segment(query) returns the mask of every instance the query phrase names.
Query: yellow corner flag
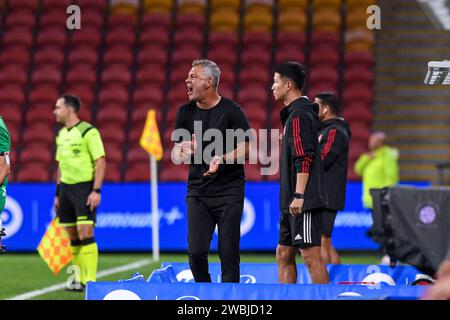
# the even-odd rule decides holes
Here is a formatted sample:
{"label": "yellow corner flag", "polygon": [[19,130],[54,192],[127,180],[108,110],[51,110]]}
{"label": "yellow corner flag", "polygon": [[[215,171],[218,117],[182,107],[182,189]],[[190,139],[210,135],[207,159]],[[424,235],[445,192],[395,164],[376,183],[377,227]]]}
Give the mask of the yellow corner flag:
{"label": "yellow corner flag", "polygon": [[67,265],[71,261],[72,257],[70,246],[70,241],[69,236],[65,229],[61,226],[60,226],[58,217],[55,217],[50,224],[47,229],[37,249],[39,253],[42,258],[47,264],[50,269],[51,269],[55,276],[58,275],[59,271]]}
{"label": "yellow corner flag", "polygon": [[147,114],[146,123],[139,142],[142,148],[145,150],[157,160],[161,160],[163,156],[163,151],[160,136],[156,119],[156,113],[154,109],[150,109]]}

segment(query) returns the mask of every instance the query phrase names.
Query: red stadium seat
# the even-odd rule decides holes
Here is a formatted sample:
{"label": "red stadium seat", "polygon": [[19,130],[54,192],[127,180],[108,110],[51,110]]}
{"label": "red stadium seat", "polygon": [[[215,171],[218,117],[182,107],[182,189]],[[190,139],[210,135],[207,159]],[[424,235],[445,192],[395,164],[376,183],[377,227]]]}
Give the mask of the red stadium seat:
{"label": "red stadium seat", "polygon": [[135,145],[129,149],[127,153],[127,162],[130,163],[145,162],[149,162],[149,156],[147,152],[139,145]]}
{"label": "red stadium seat", "polygon": [[110,182],[120,182],[121,180],[121,163],[114,162],[110,162],[108,155],[107,153],[107,169],[105,175],[105,181]]}
{"label": "red stadium seat", "polygon": [[361,83],[368,84],[366,85],[371,86],[374,80],[374,74],[371,70],[363,68],[360,68],[362,67],[358,65],[354,67],[349,67],[345,68],[344,75],[344,81],[346,85],[356,84]]}
{"label": "red stadium seat", "polygon": [[184,47],[188,47],[193,46],[194,48],[202,46],[204,41],[204,37],[203,33],[194,33],[189,30],[180,30],[175,33],[174,38],[174,44],[177,48]]}
{"label": "red stadium seat", "polygon": [[2,50],[0,58],[0,63],[3,65],[15,65],[19,68],[26,70],[28,65],[30,61],[30,53],[29,51],[18,48],[12,48],[12,50]]}
{"label": "red stadium seat", "polygon": [[338,33],[322,32],[313,32],[311,35],[311,42],[312,50],[329,50],[338,52],[341,38],[340,40],[340,34]]}
{"label": "red stadium seat", "polygon": [[209,59],[217,63],[221,69],[222,73],[225,70],[235,69],[237,61],[237,55],[235,49],[230,49],[214,48],[211,50],[209,50],[207,55]]}
{"label": "red stadium seat", "polygon": [[148,45],[157,45],[164,49],[168,47],[170,38],[169,39],[170,35],[168,32],[163,31],[159,29],[151,29],[143,31],[140,35],[140,43],[141,47],[145,47]]}
{"label": "red stadium seat", "polygon": [[161,171],[160,177],[160,181],[173,182],[183,181],[187,181],[189,170],[189,169],[188,165],[171,165],[165,164]]}
{"label": "red stadium seat", "polygon": [[257,50],[251,49],[253,50],[246,50],[242,52],[241,57],[241,62],[246,68],[250,68],[255,65],[260,67],[261,68],[268,68],[270,65],[271,55],[270,57],[270,52],[262,51],[258,49]]}
{"label": "red stadium seat", "polygon": [[104,20],[103,15],[104,14],[94,11],[92,11],[88,9],[87,9],[83,11],[82,16],[82,29],[75,32],[79,32],[83,30],[85,31],[87,28],[97,30],[97,32],[101,32],[103,25]]}
{"label": "red stadium seat", "polygon": [[10,85],[14,85],[18,87],[22,87],[22,89],[27,81],[27,74],[25,70],[19,67],[15,66],[5,66],[0,72],[0,82],[3,86],[7,84]]}
{"label": "red stadium seat", "polygon": [[64,52],[60,51],[53,50],[52,48],[44,48],[44,49],[37,51],[34,56],[34,63],[40,67],[47,65],[53,66],[59,68],[63,65],[64,61]]}
{"label": "red stadium seat", "polygon": [[322,92],[337,92],[337,88],[338,89],[336,85],[330,82],[331,83],[318,83],[308,88],[308,92],[307,96],[312,99],[318,94]]}
{"label": "red stadium seat", "polygon": [[354,163],[363,153],[367,152],[367,142],[355,140],[352,139],[349,148],[349,162],[353,162]]}
{"label": "red stadium seat", "polygon": [[8,11],[11,13],[18,11],[25,10],[33,12],[37,12],[39,4],[39,2],[37,1],[23,0],[11,0],[13,1],[8,1]]}
{"label": "red stadium seat", "polygon": [[76,49],[70,51],[68,59],[69,64],[71,68],[75,67],[77,65],[83,65],[87,67],[88,68],[94,68],[98,63],[98,51],[93,48],[87,47],[80,47],[78,48],[74,48]]}
{"label": "red stadium seat", "polygon": [[244,50],[256,49],[266,51],[270,51],[272,43],[272,34],[270,33],[258,32],[246,32],[243,36],[243,46]]}
{"label": "red stadium seat", "polygon": [[123,129],[126,125],[127,119],[127,110],[126,105],[121,104],[117,103],[113,103],[109,102],[111,103],[106,105],[101,105],[97,113],[97,124],[100,126],[106,124],[113,124],[111,123],[121,125]]}
{"label": "red stadium seat", "polygon": [[[120,152],[122,153],[121,148],[125,140],[125,131],[122,125],[115,123],[107,123],[103,124],[99,123],[98,129],[99,129],[103,141],[104,141],[105,145],[111,146],[111,148],[116,145],[115,149],[120,149]],[[121,153],[120,159],[120,162],[122,159],[122,154]]]}
{"label": "red stadium seat", "polygon": [[285,50],[281,51],[277,51],[276,54],[275,59],[277,64],[280,63],[287,61],[297,61],[301,63],[305,63],[305,56],[304,52],[300,51],[288,50]]}
{"label": "red stadium seat", "polygon": [[94,12],[98,14],[103,14],[104,11],[106,7],[106,1],[104,0],[77,0],[76,2],[79,7],[80,5],[80,8],[85,8],[86,13],[89,12]]}
{"label": "red stadium seat", "polygon": [[168,98],[168,102],[170,106],[180,106],[180,105],[185,103],[188,101],[187,88],[185,84],[179,84],[173,86],[172,90],[169,91]]}
{"label": "red stadium seat", "polygon": [[174,67],[181,67],[186,69],[186,72],[188,72],[192,64],[192,60],[200,59],[202,56],[200,48],[196,49],[190,48],[182,48],[182,50],[177,50],[173,52],[172,61]]}
{"label": "red stadium seat", "polygon": [[157,14],[150,13],[146,13],[142,16],[142,20],[141,24],[143,31],[145,31],[149,29],[152,29],[156,27],[166,31],[167,33],[170,31],[171,23],[171,15],[169,14],[155,13]]}
{"label": "red stadium seat", "polygon": [[345,64],[346,66],[355,65],[360,65],[370,69],[371,68],[373,67],[374,61],[374,56],[372,52],[358,51],[354,51],[352,52],[346,52],[344,59],[345,60]]}
{"label": "red stadium seat", "polygon": [[133,33],[136,29],[137,23],[137,16],[135,15],[116,15],[111,14],[109,17],[108,22],[108,26],[109,32],[115,32],[118,30],[128,30]]}
{"label": "red stadium seat", "polygon": [[238,44],[238,37],[236,33],[222,32],[211,32],[209,36],[209,49],[212,50],[214,49],[219,51],[222,50],[230,50],[235,51]]}
{"label": "red stadium seat", "polygon": [[121,29],[119,30],[111,31],[107,33],[106,39],[106,43],[108,47],[110,47],[116,45],[124,46],[133,47],[135,43],[135,32],[131,31],[127,29]]}
{"label": "red stadium seat", "polygon": [[350,105],[346,105],[342,113],[343,116],[347,121],[352,123],[357,122],[362,123],[366,125],[369,125],[372,121],[373,117],[369,106],[362,104],[356,102]]}
{"label": "red stadium seat", "polygon": [[56,29],[52,28],[52,29],[45,30],[41,30],[38,34],[37,39],[37,46],[40,47],[50,47],[55,49],[53,50],[63,50],[67,42],[67,35],[65,30],[63,29]]}
{"label": "red stadium seat", "polygon": [[52,10],[65,12],[68,6],[69,6],[73,3],[72,2],[71,0],[42,0],[42,5],[44,10]]}
{"label": "red stadium seat", "polygon": [[115,143],[105,143],[105,146],[106,160],[109,168],[110,164],[122,163],[123,161],[123,157],[122,146]]}
{"label": "red stadium seat", "polygon": [[46,104],[48,105],[50,110],[52,110],[54,106],[59,95],[59,89],[58,91],[55,87],[51,87],[39,86],[35,88],[33,88],[29,94],[28,101],[31,105],[36,104]]}
{"label": "red stadium seat", "polygon": [[22,105],[25,99],[24,94],[24,89],[19,86],[14,87],[16,88],[4,88],[6,87],[0,88],[0,101],[2,101],[2,103],[9,103],[17,105]]}
{"label": "red stadium seat", "polygon": [[21,165],[31,163],[37,163],[44,164],[48,166],[53,162],[53,156],[49,149],[47,144],[37,143],[31,143],[29,144],[25,144],[22,146],[22,150],[19,155],[19,162]]}
{"label": "red stadium seat", "polygon": [[150,181],[150,170],[149,159],[148,162],[129,163],[125,172],[125,179],[123,179],[127,182],[146,182]]}
{"label": "red stadium seat", "polygon": [[353,102],[358,102],[367,104],[371,104],[372,103],[373,93],[371,89],[366,85],[362,84],[355,84],[345,88],[343,95],[343,101],[344,105],[347,105]]}
{"label": "red stadium seat", "polygon": [[[20,135],[20,125],[18,124],[12,123],[8,123],[6,124],[10,135],[11,140],[12,152],[14,151],[15,153],[15,150],[19,143]],[[11,157],[11,161],[15,161],[18,159]]]}
{"label": "red stadium seat", "polygon": [[359,142],[365,146],[365,144],[366,146],[370,136],[370,131],[368,126],[361,123],[355,122],[354,123],[350,123],[350,128],[352,132],[352,143],[355,142]]}
{"label": "red stadium seat", "polygon": [[115,64],[124,66],[125,67],[129,67],[132,65],[133,61],[133,52],[129,49],[125,47],[111,47],[113,48],[109,48],[105,51],[104,58],[104,64],[107,65]]}
{"label": "red stadium seat", "polygon": [[144,86],[148,87],[151,86],[155,86],[161,89],[163,88],[165,81],[165,69],[161,66],[157,66],[153,67],[144,67],[140,68],[137,72],[136,79],[138,85],[140,86]]}
{"label": "red stadium seat", "polygon": [[28,163],[28,164],[21,166],[16,176],[15,181],[20,182],[45,182],[49,181],[49,169],[47,164],[39,163]]}
{"label": "red stadium seat", "polygon": [[246,102],[247,103],[259,103],[264,106],[267,102],[268,94],[268,88],[264,86],[260,86],[252,84],[242,88],[239,90],[237,99],[239,104],[245,109]]}
{"label": "red stadium seat", "polygon": [[101,34],[95,29],[86,27],[86,28],[83,26],[82,30],[78,30],[72,34],[71,43],[73,48],[86,47],[91,47],[91,50],[97,50],[101,43]]}
{"label": "red stadium seat", "polygon": [[302,48],[305,46],[306,42],[306,35],[301,33],[279,32],[277,35],[277,45],[278,49],[284,48],[286,45],[291,46],[295,46],[298,48]]}
{"label": "red stadium seat", "polygon": [[49,67],[44,66],[43,68],[39,68],[35,69],[32,75],[32,84],[35,85],[39,84],[43,84],[56,87],[59,87],[60,84],[62,79],[61,71],[59,68]]}
{"label": "red stadium seat", "polygon": [[159,47],[146,47],[140,51],[138,55],[138,63],[141,68],[145,66],[164,66],[167,62],[168,57],[167,54],[167,50]]}
{"label": "red stadium seat", "polygon": [[[139,138],[144,128],[144,124],[147,117],[148,111],[151,109],[155,109],[150,106],[144,106],[142,107],[133,109],[131,116],[131,123],[133,128],[132,130],[136,129],[137,132],[134,132],[133,139]],[[161,127],[162,121],[162,115],[163,115],[162,111],[157,111],[156,114],[157,122]]]}
{"label": "red stadium seat", "polygon": [[8,30],[15,27],[20,27],[25,28],[32,31],[32,30],[35,26],[36,22],[35,15],[32,11],[26,10],[17,10],[7,15],[6,24],[6,26]]}
{"label": "red stadium seat", "polygon": [[340,58],[339,53],[338,51],[334,51],[319,49],[320,50],[315,50],[311,51],[310,60],[310,62],[312,67],[311,68],[318,66],[328,66],[332,68],[337,68],[340,62]]}
{"label": "red stadium seat", "polygon": [[185,82],[185,81],[188,77],[188,72],[185,71],[187,70],[181,69],[173,69],[170,75],[170,83],[175,85],[180,84]]}
{"label": "red stadium seat", "polygon": [[337,87],[339,81],[339,77],[338,70],[331,68],[326,65],[324,66],[319,66],[313,69],[311,69],[309,77],[308,82],[310,86],[314,87],[317,85],[329,85],[333,87]]}
{"label": "red stadium seat", "polygon": [[67,81],[71,86],[80,84],[81,85],[93,86],[96,82],[97,80],[97,76],[96,71],[91,68],[88,67],[88,65],[78,65],[68,71],[66,78]]}
{"label": "red stadium seat", "polygon": [[26,123],[39,122],[46,123],[52,125],[56,123],[56,120],[53,112],[54,108],[51,106],[55,104],[56,100],[56,97],[52,104],[34,104],[36,105],[29,104],[27,111],[25,114],[25,117]]}
{"label": "red stadium seat", "polygon": [[14,29],[11,29],[7,31],[4,35],[3,40],[3,48],[7,48],[12,47],[22,48],[24,50],[29,50],[31,47],[33,43],[33,35],[28,29],[24,28],[15,27]]}
{"label": "red stadium seat", "polygon": [[100,105],[105,105],[109,103],[117,103],[123,105],[127,104],[128,102],[128,88],[116,89],[118,88],[112,88],[110,89],[105,89],[101,91],[99,97],[99,101]]}
{"label": "red stadium seat", "polygon": [[11,104],[6,104],[2,102],[0,106],[0,114],[1,116],[4,120],[7,126],[12,125],[18,126],[21,124],[22,120],[22,115],[21,111],[22,107],[21,105]]}
{"label": "red stadium seat", "polygon": [[268,87],[269,81],[269,73],[266,67],[257,67],[253,66],[252,68],[246,68],[242,70],[239,74],[239,81],[241,85],[244,84],[250,83],[255,85],[259,85],[263,87]]}
{"label": "red stadium seat", "polygon": [[175,30],[185,30],[190,32],[203,34],[204,33],[205,23],[205,17],[204,15],[192,14],[180,14],[176,16],[175,25]]}
{"label": "red stadium seat", "polygon": [[138,88],[133,94],[133,100],[134,108],[138,109],[141,106],[145,106],[153,108],[158,109],[162,108],[163,100],[164,99],[163,92],[161,89],[151,85],[147,86],[143,86]]}
{"label": "red stadium seat", "polygon": [[114,65],[112,66],[107,67],[103,71],[101,78],[102,84],[105,87],[111,85],[129,86],[131,82],[131,74],[130,70],[126,68],[121,65]]}
{"label": "red stadium seat", "polygon": [[54,143],[55,136],[55,132],[53,129],[53,125],[38,122],[27,125],[22,137],[22,143],[32,143],[34,142],[45,143],[50,146]]}
{"label": "red stadium seat", "polygon": [[53,28],[61,30],[65,30],[67,18],[66,9],[62,10],[48,10],[41,15],[40,22],[40,30],[42,31]]}

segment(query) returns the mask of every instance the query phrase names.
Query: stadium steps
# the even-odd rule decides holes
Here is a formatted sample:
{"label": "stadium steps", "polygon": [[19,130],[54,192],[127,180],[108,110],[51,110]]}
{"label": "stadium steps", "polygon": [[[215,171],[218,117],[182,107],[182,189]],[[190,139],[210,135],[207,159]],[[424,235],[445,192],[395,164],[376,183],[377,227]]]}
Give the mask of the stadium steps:
{"label": "stadium steps", "polygon": [[375,100],[373,107],[374,120],[372,129],[385,131],[388,135],[387,143],[397,148],[400,153],[400,177],[402,181],[437,181],[436,162],[450,161],[450,93],[449,88],[442,86],[428,86],[423,83],[427,70],[427,63],[431,60],[442,60],[450,57],[450,38],[447,33],[437,29],[416,1],[404,0],[380,0],[379,4],[382,14],[381,30],[378,31],[375,51],[376,59],[375,69],[377,77],[374,89]]}

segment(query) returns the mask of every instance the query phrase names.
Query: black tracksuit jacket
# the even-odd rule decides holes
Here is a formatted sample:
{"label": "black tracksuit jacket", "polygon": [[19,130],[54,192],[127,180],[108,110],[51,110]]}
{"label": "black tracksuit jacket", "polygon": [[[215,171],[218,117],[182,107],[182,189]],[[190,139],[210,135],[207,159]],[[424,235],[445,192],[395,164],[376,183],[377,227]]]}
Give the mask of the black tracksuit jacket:
{"label": "black tracksuit jacket", "polygon": [[345,205],[345,199],[347,180],[348,159],[349,147],[349,142],[351,135],[351,131],[347,122],[341,118],[335,118],[320,123],[319,141],[321,150],[321,158],[322,158],[325,177],[326,188],[328,196],[328,204],[326,208],[332,210],[343,210]]}
{"label": "black tracksuit jacket", "polygon": [[325,185],[320,148],[318,141],[318,105],[312,102],[304,96],[292,102],[280,112],[281,119],[284,129],[281,150],[280,177],[280,207],[281,213],[289,214],[289,206],[294,198],[295,189],[296,185],[297,173],[309,173],[309,178],[305,189],[303,211],[309,211],[327,206]]}

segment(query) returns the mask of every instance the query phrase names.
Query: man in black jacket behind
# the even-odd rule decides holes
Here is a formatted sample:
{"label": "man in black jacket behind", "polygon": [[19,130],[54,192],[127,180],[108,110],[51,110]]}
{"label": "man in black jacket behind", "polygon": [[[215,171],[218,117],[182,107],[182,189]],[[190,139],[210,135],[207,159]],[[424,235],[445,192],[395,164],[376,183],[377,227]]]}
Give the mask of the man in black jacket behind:
{"label": "man in black jacket behind", "polygon": [[306,77],[304,66],[296,62],[287,62],[274,67],[274,83],[272,87],[275,100],[284,102],[285,107],[280,113],[284,130],[281,149],[280,198],[280,208],[281,212],[279,238],[276,254],[278,266],[279,283],[297,283],[296,254],[299,249],[314,284],[328,284],[328,273],[321,257],[321,230],[320,211],[326,204],[322,163],[318,141],[318,106],[306,97],[302,96],[302,92]]}
{"label": "man in black jacket behind", "polygon": [[324,92],[319,94],[315,97],[315,101],[319,106],[319,114],[320,124],[319,141],[324,170],[326,187],[328,198],[328,205],[323,210],[321,215],[322,227],[322,239],[321,244],[322,258],[325,264],[340,264],[340,260],[339,256],[331,242],[331,237],[337,212],[344,209],[347,180],[348,157],[349,147],[349,140],[351,136],[351,131],[347,122],[342,118],[338,117],[340,110],[339,101],[336,95]]}

